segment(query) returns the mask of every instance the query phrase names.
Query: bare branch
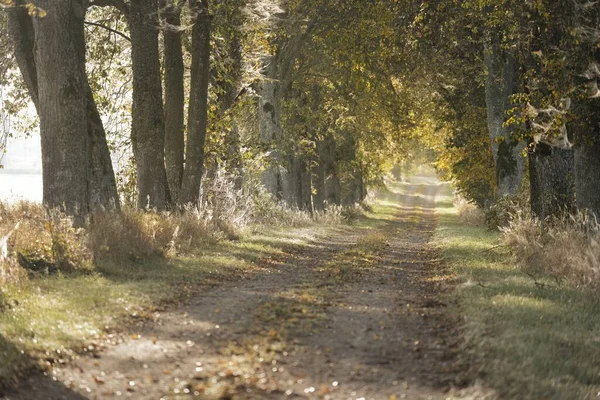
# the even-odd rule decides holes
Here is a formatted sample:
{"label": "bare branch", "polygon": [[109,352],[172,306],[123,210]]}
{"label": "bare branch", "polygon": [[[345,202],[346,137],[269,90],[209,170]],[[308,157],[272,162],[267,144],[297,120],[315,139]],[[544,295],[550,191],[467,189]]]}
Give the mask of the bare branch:
{"label": "bare branch", "polygon": [[131,42],[131,38],[123,33],[119,31],[104,25],[100,23],[95,22],[85,21],[84,24],[99,27],[116,34],[120,36],[130,42]]}

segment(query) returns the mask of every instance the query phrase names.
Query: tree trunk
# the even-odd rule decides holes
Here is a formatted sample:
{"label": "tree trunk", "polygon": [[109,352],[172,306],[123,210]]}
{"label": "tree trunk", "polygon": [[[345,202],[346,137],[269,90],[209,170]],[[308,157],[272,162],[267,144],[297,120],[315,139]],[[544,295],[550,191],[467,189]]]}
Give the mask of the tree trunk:
{"label": "tree trunk", "polygon": [[312,174],[309,167],[304,159],[303,161],[300,161],[300,165],[298,171],[298,177],[300,182],[299,186],[300,192],[298,197],[299,205],[299,209],[306,211],[313,215],[314,211],[312,200],[312,189],[313,185],[312,180]]}
{"label": "tree trunk", "polygon": [[333,205],[341,205],[341,182],[337,174],[338,173],[332,173],[327,177],[326,182],[326,192],[327,200],[328,204]]}
{"label": "tree trunk", "polygon": [[128,20],[131,38],[131,44],[133,79],[132,131],[131,136],[134,155],[136,163],[137,173],[138,207],[165,210],[170,200],[164,160],[165,132],[159,54],[157,22],[158,0],[130,0]]}
{"label": "tree trunk", "polygon": [[574,147],[575,169],[575,183],[576,201],[577,207],[581,210],[587,210],[600,217],[600,132],[599,128],[600,120],[596,105],[588,108],[591,117],[589,123],[582,127],[580,132],[576,132]]}
{"label": "tree trunk", "polygon": [[293,154],[289,154],[285,157],[286,165],[284,169],[283,167],[281,172],[282,190],[282,199],[289,207],[294,208],[303,209],[305,205],[302,200],[302,174],[304,167],[303,163],[299,159],[297,155]]}
{"label": "tree trunk", "polygon": [[106,210],[120,210],[120,202],[116,184],[115,174],[106,138],[106,134],[102,120],[97,108],[92,92],[86,77],[87,121],[87,131],[89,138],[89,156],[90,164],[88,165],[89,171],[90,209],[102,208]]}
{"label": "tree trunk", "polygon": [[277,77],[277,59],[275,56],[266,57],[263,61],[265,70],[265,74],[264,78],[260,84],[258,106],[259,134],[261,142],[269,153],[266,168],[262,175],[261,180],[268,193],[272,195],[274,198],[281,199],[282,195],[281,180],[279,169],[280,159],[277,149],[274,148],[276,143],[280,136],[280,124],[281,112],[279,92],[280,92]]}
{"label": "tree trunk", "polygon": [[497,189],[497,198],[518,193],[523,175],[524,161],[520,154],[525,146],[518,141],[512,138],[513,128],[504,126],[506,118],[506,111],[511,108],[510,97],[517,91],[518,69],[515,57],[501,48],[498,38],[493,37],[486,47],[484,56],[487,69],[486,90],[486,100],[488,127],[492,146],[496,171]]}
{"label": "tree trunk", "polygon": [[180,203],[185,204],[198,204],[204,165],[204,150],[206,134],[208,123],[208,89],[210,73],[210,53],[211,19],[209,12],[208,0],[203,0],[199,2],[192,1],[192,12],[196,13],[192,36],[192,54],[191,83],[188,122],[188,137],[186,151],[186,159]]}
{"label": "tree trunk", "polygon": [[181,8],[177,5],[169,5],[165,13],[166,21],[168,26],[164,34],[164,72],[165,104],[164,108],[165,120],[165,160],[167,177],[171,198],[174,203],[178,203],[183,178],[185,142],[184,127],[184,100],[185,96],[184,85],[184,68],[181,33],[178,29],[181,23]]}
{"label": "tree trunk", "polygon": [[326,204],[326,181],[325,166],[321,160],[313,168],[313,182],[314,186],[313,205],[315,211],[321,211],[325,210]]}
{"label": "tree trunk", "polygon": [[[98,207],[106,209],[119,209],[119,201],[114,172],[106,139],[106,135],[101,118],[98,112],[92,92],[85,74],[86,107],[88,140],[89,208],[94,209]],[[35,36],[33,22],[25,9],[20,7],[9,9],[9,34],[14,44],[14,51],[23,78],[35,107],[39,111],[39,93],[36,61],[34,54],[34,40]],[[85,66],[85,38],[82,18],[72,21],[80,23],[72,32],[75,47],[80,65]]]}
{"label": "tree trunk", "polygon": [[341,185],[338,173],[338,169],[336,157],[336,144],[335,139],[329,132],[325,137],[320,158],[324,164],[325,176],[325,198],[328,205],[341,205]]}
{"label": "tree trunk", "polygon": [[37,72],[35,61],[35,36],[32,18],[29,15],[27,10],[23,7],[12,7],[7,10],[8,18],[8,34],[10,35],[13,46],[13,51],[23,79],[33,103],[37,109],[39,103]]}
{"label": "tree trunk", "polygon": [[90,210],[89,169],[85,167],[90,164],[89,155],[90,139],[88,133],[87,105],[88,101],[85,68],[78,51],[78,41],[83,34],[83,21],[85,11],[81,3],[71,0],[41,0],[37,4],[48,13],[45,18],[36,18],[32,21],[35,32],[35,64],[37,68],[38,95],[44,188],[43,193],[44,203],[51,207],[62,208],[70,214],[75,216],[80,224]]}
{"label": "tree trunk", "polygon": [[235,105],[238,97],[243,95],[240,91],[243,72],[243,53],[241,32],[236,26],[243,23],[242,14],[240,5],[233,5],[225,17],[227,21],[234,26],[224,35],[227,42],[225,49],[227,57],[231,60],[230,71],[222,81],[218,82],[218,86],[221,88],[222,92],[218,99],[219,109],[219,118],[224,118],[229,114],[231,119],[230,126],[225,135],[225,143],[227,151],[223,158],[225,166],[227,172],[235,177],[235,190],[241,190],[243,182],[243,167],[241,149],[241,141],[239,128],[232,113],[232,109]]}
{"label": "tree trunk", "polygon": [[534,150],[529,152],[530,183],[531,197],[531,205],[532,213],[541,220],[561,212],[573,210],[575,201],[574,172],[574,156],[572,150],[555,148],[543,143],[539,143]]}

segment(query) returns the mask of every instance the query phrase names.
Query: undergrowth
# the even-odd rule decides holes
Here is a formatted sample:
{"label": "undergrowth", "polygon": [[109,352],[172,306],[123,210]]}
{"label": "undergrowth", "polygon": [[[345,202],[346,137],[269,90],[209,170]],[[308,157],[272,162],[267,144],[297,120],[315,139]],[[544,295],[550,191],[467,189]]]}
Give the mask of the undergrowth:
{"label": "undergrowth", "polygon": [[507,227],[502,229],[505,244],[512,250],[519,266],[531,276],[549,275],[560,281],[565,280],[574,285],[596,289],[600,288],[600,225],[596,218],[584,212],[562,215],[549,218],[545,221],[534,218],[527,211],[519,211],[514,214]]}

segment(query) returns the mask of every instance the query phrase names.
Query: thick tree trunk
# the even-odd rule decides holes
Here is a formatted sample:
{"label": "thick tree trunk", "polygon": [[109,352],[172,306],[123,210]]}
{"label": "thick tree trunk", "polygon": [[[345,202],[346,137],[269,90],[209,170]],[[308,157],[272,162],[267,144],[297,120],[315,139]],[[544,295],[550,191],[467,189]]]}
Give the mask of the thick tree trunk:
{"label": "thick tree trunk", "polygon": [[164,160],[165,134],[157,25],[156,17],[158,10],[158,0],[130,0],[128,20],[131,37],[132,67],[133,72],[132,143],[137,172],[138,207],[143,208],[151,207],[160,211],[166,209],[170,200]]}
{"label": "thick tree trunk", "polygon": [[164,108],[165,120],[165,160],[167,177],[171,198],[174,203],[178,203],[183,178],[185,145],[184,122],[184,100],[185,96],[184,85],[184,68],[181,32],[177,29],[181,23],[181,8],[176,5],[170,5],[165,12],[166,21],[168,26],[164,34],[164,72],[165,104]]}
{"label": "thick tree trunk", "polygon": [[91,209],[102,208],[108,210],[116,210],[120,209],[120,202],[116,184],[115,174],[106,137],[104,126],[86,77],[87,119],[89,142],[89,173],[90,205]]}
{"label": "thick tree trunk", "polygon": [[81,61],[77,43],[83,32],[83,20],[85,11],[81,2],[70,0],[41,0],[37,4],[47,12],[47,17],[34,19],[33,24],[35,32],[35,64],[37,68],[38,96],[42,150],[43,178],[44,185],[43,192],[44,203],[51,207],[62,208],[68,213],[77,217],[80,223],[90,210],[89,169],[85,167],[90,164],[89,155],[90,142],[88,132],[87,106],[88,102],[85,66]]}
{"label": "thick tree trunk", "polygon": [[[111,210],[120,209],[120,204],[112,161],[106,138],[106,134],[102,120],[100,115],[86,73],[85,76],[86,103],[89,163],[88,165],[89,185],[89,200],[91,209],[101,208]],[[86,41],[82,16],[81,28],[74,32],[77,43],[77,50],[81,65],[86,66]]]}
{"label": "thick tree trunk", "polygon": [[269,153],[267,160],[268,164],[265,170],[262,174],[261,180],[268,193],[278,200],[282,198],[281,178],[279,169],[280,157],[277,149],[274,148],[276,143],[280,136],[281,101],[277,73],[277,59],[274,55],[263,59],[265,76],[260,85],[258,105],[259,133],[261,142]]}
{"label": "thick tree trunk", "polygon": [[574,151],[575,165],[575,183],[576,201],[577,207],[581,210],[587,210],[593,213],[597,216],[600,216],[600,132],[598,128],[600,121],[597,111],[589,109],[593,114],[592,120],[590,124],[586,124],[588,129],[575,135]]}
{"label": "thick tree trunk", "polygon": [[497,38],[492,38],[485,48],[485,63],[487,68],[486,91],[486,99],[488,126],[493,152],[496,170],[497,190],[497,198],[518,193],[523,176],[524,160],[521,154],[525,145],[511,137],[514,128],[504,126],[506,118],[506,111],[511,109],[510,96],[517,92],[518,78],[518,66],[514,56],[502,49]]}
{"label": "thick tree trunk", "polygon": [[548,217],[564,211],[570,211],[574,209],[575,198],[574,175],[574,155],[572,150],[555,148],[543,143],[539,143],[534,150],[529,152],[530,189],[531,191],[531,205],[532,213],[537,217],[542,220]]}
{"label": "thick tree trunk", "polygon": [[210,51],[211,19],[207,0],[203,0],[198,3],[194,1],[192,11],[196,13],[192,36],[192,59],[188,124],[188,137],[186,149],[186,159],[180,203],[185,204],[198,204],[204,166],[204,151],[206,134],[208,123],[208,89],[210,73]]}
{"label": "thick tree trunk", "polygon": [[358,145],[357,140],[351,133],[347,131],[345,141],[341,150],[347,158],[344,160],[346,165],[345,169],[349,171],[344,178],[342,182],[341,195],[341,204],[345,206],[352,206],[363,201],[364,197],[364,189],[362,167],[359,159],[358,158]]}
{"label": "thick tree trunk", "polygon": [[[119,209],[119,201],[113,167],[106,139],[105,130],[85,74],[86,103],[88,142],[89,208],[94,209],[98,207],[106,209]],[[34,40],[35,36],[33,22],[24,8],[18,7],[9,10],[9,34],[14,44],[14,51],[23,78],[35,107],[39,110],[39,102],[37,68],[34,53]],[[83,27],[83,19],[79,18],[73,21],[81,24],[71,32],[80,65],[85,66],[85,39]]]}

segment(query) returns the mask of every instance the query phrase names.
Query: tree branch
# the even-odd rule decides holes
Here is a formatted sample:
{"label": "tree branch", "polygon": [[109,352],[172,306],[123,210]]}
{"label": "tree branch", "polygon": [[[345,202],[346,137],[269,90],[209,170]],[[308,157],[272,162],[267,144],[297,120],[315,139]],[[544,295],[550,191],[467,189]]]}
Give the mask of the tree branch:
{"label": "tree branch", "polygon": [[116,34],[120,36],[130,42],[132,42],[131,41],[130,37],[121,32],[109,27],[99,23],[87,21],[83,22],[87,25],[96,26],[104,29],[108,31]]}

